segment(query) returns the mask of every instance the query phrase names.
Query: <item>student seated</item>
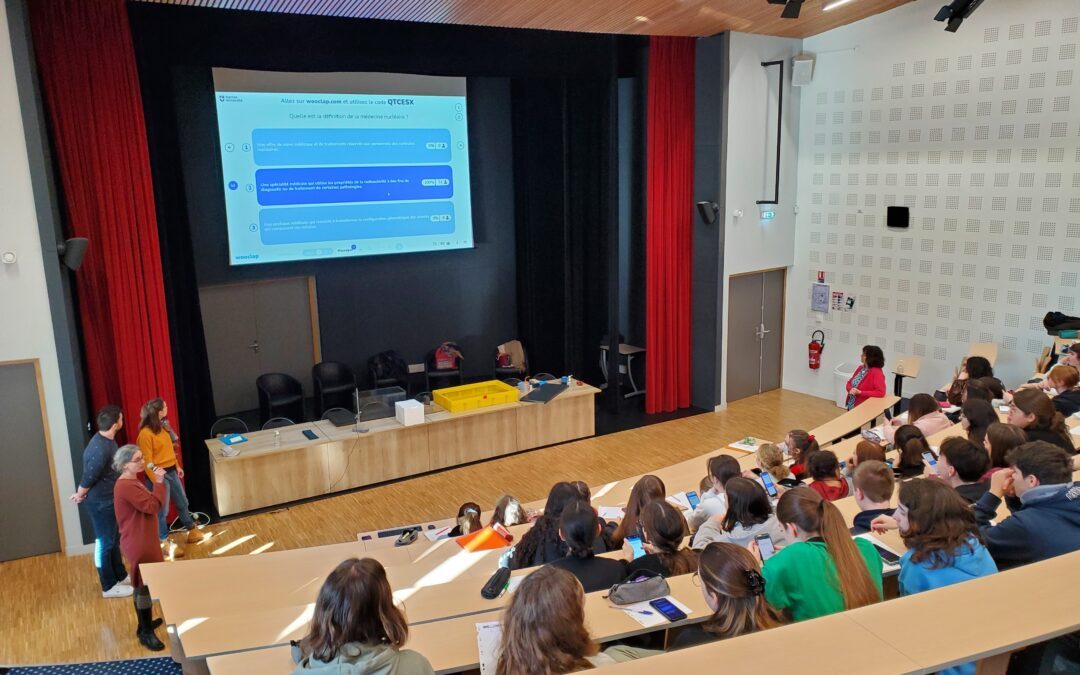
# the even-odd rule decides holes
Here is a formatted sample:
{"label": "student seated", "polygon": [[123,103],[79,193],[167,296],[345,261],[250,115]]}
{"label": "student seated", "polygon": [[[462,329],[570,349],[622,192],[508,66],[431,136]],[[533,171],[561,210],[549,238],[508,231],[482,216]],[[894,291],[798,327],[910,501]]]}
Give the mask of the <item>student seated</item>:
{"label": "student seated", "polygon": [[810,488],[829,501],[833,501],[845,497],[849,494],[849,485],[840,472],[839,461],[835,453],[830,450],[825,450],[813,454],[809,461],[809,472],[814,481],[810,484]]}
{"label": "student seated", "polygon": [[[814,618],[882,601],[882,562],[879,554],[871,543],[863,539],[852,539],[838,509],[811,489],[800,487],[785,492],[777,503],[777,516],[792,542],[764,562],[762,573],[766,581],[765,594],[770,606],[787,613],[796,621]],[[751,544],[751,551],[757,551],[757,544]]]}
{"label": "student seated", "polygon": [[959,406],[963,404],[963,394],[970,381],[986,377],[993,377],[993,369],[988,359],[980,356],[970,356],[964,360],[959,371],[947,391],[947,401],[954,406]]}
{"label": "student seated", "polygon": [[641,536],[646,555],[629,562],[627,573],[628,578],[641,571],[650,571],[666,577],[677,576],[694,572],[697,566],[697,553],[691,549],[682,547],[683,540],[689,532],[686,522],[680,511],[663,499],[657,499],[646,505],[640,516]]}
{"label": "student seated", "polygon": [[1058,393],[1053,397],[1052,402],[1056,410],[1065,417],[1072,415],[1080,411],[1080,372],[1076,367],[1059,365],[1050,370],[1046,379],[1050,388],[1054,389]]}
{"label": "student seated", "polygon": [[391,588],[382,565],[377,560],[350,558],[339,564],[322,585],[315,606],[309,632],[293,650],[297,666],[293,675],[312,673],[348,673],[354,675],[388,675],[395,673],[433,674],[433,669],[425,657],[414,651],[402,649],[408,638],[408,624],[401,610],[394,604]]}
{"label": "student seated", "polygon": [[566,544],[559,536],[559,522],[563,510],[568,503],[581,497],[578,490],[568,482],[558,482],[549,491],[543,514],[537,518],[533,525],[523,536],[516,546],[510,562],[510,569],[517,569],[540,565],[565,557],[567,550]]}
{"label": "student seated", "polygon": [[572,574],[563,569],[548,565],[526,576],[512,596],[502,618],[502,643],[495,675],[559,675],[616,663],[616,659],[600,650],[589,634],[584,621],[584,592],[582,586]]}
{"label": "student seated", "polygon": [[468,534],[478,530],[482,528],[480,517],[481,512],[479,505],[472,502],[468,502],[460,506],[456,518],[456,525],[449,533],[448,537],[456,537]]}
{"label": "student seated", "polygon": [[1023,429],[1029,441],[1044,441],[1058,446],[1070,454],[1076,454],[1070,432],[1065,424],[1063,415],[1055,409],[1049,397],[1043,392],[1032,389],[1027,389],[1016,392],[1009,406],[1008,422]]}
{"label": "student seated", "polygon": [[708,519],[725,512],[726,505],[725,485],[729,478],[741,475],[741,469],[737,459],[728,455],[719,455],[708,459],[707,466],[711,483],[709,489],[701,493],[699,505],[690,513],[687,519],[691,532],[695,531]]}
{"label": "student seated", "polygon": [[[969,389],[976,384],[981,388],[985,389],[990,400],[997,399],[1001,399],[1004,395],[1005,391],[1002,382],[995,377],[983,377],[969,382]],[[971,393],[969,390],[968,397],[971,397]]]}
{"label": "student seated", "polygon": [[962,404],[960,422],[967,435],[968,439],[981,446],[984,442],[986,431],[990,425],[999,421],[997,413],[993,406],[989,401],[978,399],[971,399]]}
{"label": "student seated", "polygon": [[705,522],[694,537],[692,548],[700,551],[713,542],[726,542],[745,547],[759,534],[769,534],[775,545],[780,546],[787,544],[786,532],[775,516],[767,493],[758,481],[742,477],[733,477],[726,483],[728,510],[721,516],[717,516]]}
{"label": "student seated", "polygon": [[622,560],[597,557],[594,550],[594,542],[602,529],[596,512],[588,502],[576,500],[565,507],[561,516],[559,534],[568,547],[568,553],[566,557],[553,561],[549,565],[566,570],[575,576],[587,592],[605,590],[626,578],[626,561]]}
{"label": "student seated", "polygon": [[820,450],[820,447],[814,436],[806,431],[797,429],[789,432],[786,437],[784,444],[792,460],[790,470],[796,479],[803,479],[806,474],[806,463],[810,455]]}
{"label": "student seated", "polygon": [[973,504],[988,490],[989,484],[981,480],[990,467],[989,457],[984,448],[965,438],[959,437],[950,437],[941,444],[934,475],[956,490],[968,504]]}
{"label": "student seated", "polygon": [[507,527],[522,524],[528,521],[528,517],[520,502],[514,497],[510,495],[504,495],[497,501],[491,518],[489,522],[488,526],[499,524]]}
{"label": "student seated", "polygon": [[932,451],[922,431],[913,425],[904,425],[897,430],[894,440],[894,449],[899,452],[899,458],[894,469],[897,478],[902,480],[921,476],[924,471],[923,453]]}
{"label": "student seated", "polygon": [[765,599],[765,583],[758,560],[744,547],[730,543],[712,542],[700,552],[697,571],[703,596],[713,615],[702,623],[684,628],[671,644],[671,649],[678,649],[748,634],[780,625],[778,618]]}
{"label": "student seated", "polygon": [[846,466],[842,467],[841,473],[849,483],[849,493],[853,492],[854,487],[853,478],[854,473],[858,466],[863,462],[872,460],[882,462],[886,462],[886,455],[884,447],[874,442],[867,440],[862,440],[856,445],[855,452],[847,459]]}
{"label": "student seated", "polygon": [[664,499],[666,495],[666,488],[662,480],[652,475],[644,475],[636,482],[632,489],[626,506],[624,515],[619,523],[608,523],[606,530],[609,549],[616,550],[623,548],[626,536],[637,536],[639,520],[639,515],[644,506],[656,499]]}
{"label": "student seated", "polygon": [[868,460],[859,464],[853,477],[855,502],[861,511],[853,517],[853,526],[857,533],[869,532],[871,523],[878,515],[891,515],[894,509],[890,504],[895,487],[895,478],[892,468],[883,462],[875,460]]}
{"label": "student seated", "polygon": [[993,474],[1002,469],[1009,468],[1006,460],[1007,454],[1014,448],[1028,442],[1024,430],[1011,424],[996,422],[989,426],[984,438],[984,447],[990,457],[990,467],[984,475],[981,480],[988,481]]}
{"label": "student seated", "polygon": [[776,483],[786,488],[792,488],[804,484],[795,477],[785,462],[783,450],[775,444],[768,443],[759,447],[756,456],[759,469],[763,472],[768,472]]}
{"label": "student seated", "polygon": [[[1035,441],[1016,447],[1007,457],[1009,468],[996,473],[991,477],[989,491],[974,505],[975,515],[989,551],[1000,568],[1035,562],[1080,549],[1080,495],[1072,480],[1073,466],[1071,456],[1059,447],[1043,441]],[[997,510],[1003,498],[1008,501],[1012,515],[995,525],[990,523],[997,518]]]}
{"label": "student seated", "polygon": [[884,427],[885,440],[889,443],[893,442],[897,428],[905,424],[912,424],[920,429],[926,437],[953,426],[951,422],[942,411],[940,405],[931,395],[920,393],[911,397],[908,408],[906,422],[897,417],[890,420]]}

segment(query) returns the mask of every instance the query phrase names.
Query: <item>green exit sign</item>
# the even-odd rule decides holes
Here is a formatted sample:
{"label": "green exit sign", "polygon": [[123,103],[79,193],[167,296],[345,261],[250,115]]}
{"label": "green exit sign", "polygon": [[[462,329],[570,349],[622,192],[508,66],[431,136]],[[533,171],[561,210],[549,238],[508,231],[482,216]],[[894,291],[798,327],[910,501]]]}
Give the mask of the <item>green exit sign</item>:
{"label": "green exit sign", "polygon": [[761,219],[766,220],[772,220],[775,216],[775,211],[768,210],[770,211],[761,211]]}

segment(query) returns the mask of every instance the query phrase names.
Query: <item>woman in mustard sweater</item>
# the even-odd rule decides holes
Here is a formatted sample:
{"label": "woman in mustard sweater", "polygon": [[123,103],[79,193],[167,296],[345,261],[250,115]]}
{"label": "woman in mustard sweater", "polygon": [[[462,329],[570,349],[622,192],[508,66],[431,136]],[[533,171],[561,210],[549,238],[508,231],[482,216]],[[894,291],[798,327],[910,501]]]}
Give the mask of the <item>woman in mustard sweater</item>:
{"label": "woman in mustard sweater", "polygon": [[[188,531],[187,543],[199,543],[204,537],[202,533],[196,526],[189,511],[187,498],[181,480],[184,474],[177,461],[175,446],[177,439],[166,418],[168,411],[167,405],[162,399],[156,398],[143,405],[137,443],[147,463],[166,471],[164,482],[167,488],[167,496],[159,513],[159,539],[164,545],[169,533],[167,518],[170,501],[175,504],[181,524]],[[178,546],[173,552],[173,557],[183,557],[183,549]]]}

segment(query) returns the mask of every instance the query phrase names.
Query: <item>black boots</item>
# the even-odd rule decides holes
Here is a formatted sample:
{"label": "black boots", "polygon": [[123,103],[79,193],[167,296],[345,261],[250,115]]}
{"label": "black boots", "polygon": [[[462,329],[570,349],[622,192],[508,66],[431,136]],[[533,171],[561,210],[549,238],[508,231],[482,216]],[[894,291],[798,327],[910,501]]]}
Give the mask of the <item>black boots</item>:
{"label": "black boots", "polygon": [[148,588],[144,585],[134,589],[134,602],[138,623],[137,636],[141,644],[151,651],[162,651],[166,647],[155,634],[154,629],[161,625],[161,620],[153,620],[152,615],[152,602]]}

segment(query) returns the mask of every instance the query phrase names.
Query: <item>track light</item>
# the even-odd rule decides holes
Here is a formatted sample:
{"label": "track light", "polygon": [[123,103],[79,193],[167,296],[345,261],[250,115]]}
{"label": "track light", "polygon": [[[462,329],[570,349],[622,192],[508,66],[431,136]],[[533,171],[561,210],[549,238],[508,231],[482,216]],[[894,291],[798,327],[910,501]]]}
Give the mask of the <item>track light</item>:
{"label": "track light", "polygon": [[942,7],[934,17],[936,21],[948,22],[945,29],[948,32],[956,32],[964,20],[970,16],[982,3],[985,0],[953,0],[950,4]]}
{"label": "track light", "polygon": [[829,11],[836,8],[841,6],[847,4],[853,0],[832,0],[831,2],[827,2],[822,8],[822,11]]}

